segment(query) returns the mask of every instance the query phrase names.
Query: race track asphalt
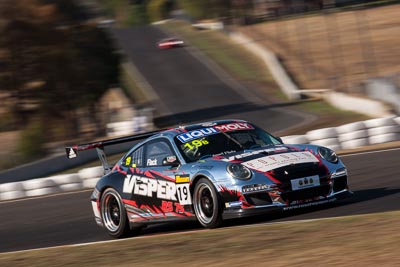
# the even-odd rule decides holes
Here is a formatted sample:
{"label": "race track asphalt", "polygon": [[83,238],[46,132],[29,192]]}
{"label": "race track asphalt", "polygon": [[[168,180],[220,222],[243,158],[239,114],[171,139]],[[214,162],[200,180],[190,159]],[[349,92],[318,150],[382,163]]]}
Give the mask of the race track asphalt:
{"label": "race track asphalt", "polygon": [[[89,242],[111,239],[103,230],[95,224],[89,199],[90,191],[60,195],[0,203],[1,224],[0,231],[0,253],[5,252]],[[355,155],[347,155],[342,158],[349,170],[349,184],[355,194],[352,199],[342,203],[288,212],[282,214],[266,215],[253,218],[226,221],[225,226],[249,224],[264,222],[271,222],[297,220],[353,215],[389,211],[400,210],[400,175],[398,167],[398,160],[400,156],[400,149],[389,151]],[[196,222],[182,222],[178,224],[174,223],[154,225],[142,231],[141,235],[148,235],[202,229]]]}
{"label": "race track asphalt", "polygon": [[294,112],[287,109],[292,103],[273,103],[251,87],[246,87],[238,83],[233,83],[237,86],[232,86],[232,80],[222,75],[217,75],[215,70],[208,64],[208,60],[198,51],[191,47],[178,48],[161,50],[156,45],[160,39],[167,37],[165,33],[155,26],[144,26],[135,28],[113,29],[112,34],[117,44],[120,48],[126,59],[133,63],[141,74],[151,86],[160,100],[153,104],[157,111],[156,124],[160,127],[226,118],[232,118],[243,119],[255,122],[260,126],[271,132],[276,132],[301,124],[310,119],[310,115],[298,111]]}

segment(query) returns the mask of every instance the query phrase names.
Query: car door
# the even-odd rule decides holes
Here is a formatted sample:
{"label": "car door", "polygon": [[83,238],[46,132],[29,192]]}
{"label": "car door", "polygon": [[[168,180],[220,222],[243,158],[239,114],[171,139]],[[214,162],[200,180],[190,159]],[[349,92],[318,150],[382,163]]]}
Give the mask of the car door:
{"label": "car door", "polygon": [[129,220],[133,222],[140,222],[147,221],[152,219],[153,213],[148,205],[152,200],[152,194],[148,193],[147,189],[149,186],[148,178],[143,170],[145,166],[144,161],[144,154],[145,146],[143,145],[126,155],[121,164],[119,172],[125,174],[122,189],[123,202],[124,202]]}
{"label": "car door", "polygon": [[145,171],[148,175],[152,175],[157,182],[157,187],[156,192],[153,192],[153,204],[160,209],[164,215],[168,217],[186,214],[185,209],[185,205],[191,205],[191,200],[189,186],[189,176],[182,173],[179,168],[179,164],[177,155],[170,142],[167,138],[159,138],[147,143],[145,147],[144,159]]}
{"label": "car door", "polygon": [[158,138],[148,142],[136,150],[125,158],[122,165],[127,169],[127,176],[124,183],[124,193],[131,193],[131,197],[136,206],[135,215],[129,217],[138,220],[156,220],[165,219],[171,217],[179,217],[186,213],[184,205],[191,204],[189,185],[189,177],[179,173],[179,164],[177,156],[170,142],[167,138]]}

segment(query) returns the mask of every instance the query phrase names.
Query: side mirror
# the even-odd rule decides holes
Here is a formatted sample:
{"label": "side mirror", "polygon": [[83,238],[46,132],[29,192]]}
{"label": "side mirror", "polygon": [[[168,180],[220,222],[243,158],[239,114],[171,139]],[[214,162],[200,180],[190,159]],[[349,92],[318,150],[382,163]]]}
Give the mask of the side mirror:
{"label": "side mirror", "polygon": [[162,162],[162,165],[165,166],[177,167],[181,164],[180,163],[176,156],[169,156],[165,158],[164,158]]}
{"label": "side mirror", "polygon": [[284,144],[284,143],[281,137],[275,137],[280,143]]}

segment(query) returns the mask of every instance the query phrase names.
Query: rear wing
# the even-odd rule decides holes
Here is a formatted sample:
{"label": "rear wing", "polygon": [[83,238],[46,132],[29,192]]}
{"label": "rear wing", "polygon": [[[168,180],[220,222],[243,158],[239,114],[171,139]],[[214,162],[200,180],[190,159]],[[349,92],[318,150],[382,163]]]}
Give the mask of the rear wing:
{"label": "rear wing", "polygon": [[159,133],[166,130],[157,130],[140,134],[111,139],[94,142],[90,143],[74,145],[75,146],[66,147],[66,153],[68,158],[70,159],[78,157],[78,151],[82,151],[87,150],[96,149],[99,158],[102,164],[104,170],[104,174],[110,173],[111,169],[108,163],[104,150],[104,147],[107,146],[134,141],[142,140],[146,138],[150,137],[157,133]]}

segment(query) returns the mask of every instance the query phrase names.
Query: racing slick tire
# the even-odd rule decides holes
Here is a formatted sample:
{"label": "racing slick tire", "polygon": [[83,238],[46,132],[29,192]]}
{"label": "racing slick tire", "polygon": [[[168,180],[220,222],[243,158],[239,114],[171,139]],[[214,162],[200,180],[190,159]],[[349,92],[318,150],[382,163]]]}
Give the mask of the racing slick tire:
{"label": "racing slick tire", "polygon": [[205,178],[201,178],[196,184],[194,189],[193,196],[193,204],[196,216],[201,225],[206,228],[214,228],[219,227],[222,223],[222,211],[221,204],[219,199],[218,194],[213,184],[209,180]]}
{"label": "racing slick tire", "polygon": [[126,237],[130,235],[130,228],[125,208],[120,196],[116,190],[112,188],[107,188],[104,192],[101,197],[100,203],[100,207],[101,217],[104,227],[109,235],[113,237],[120,238]]}

